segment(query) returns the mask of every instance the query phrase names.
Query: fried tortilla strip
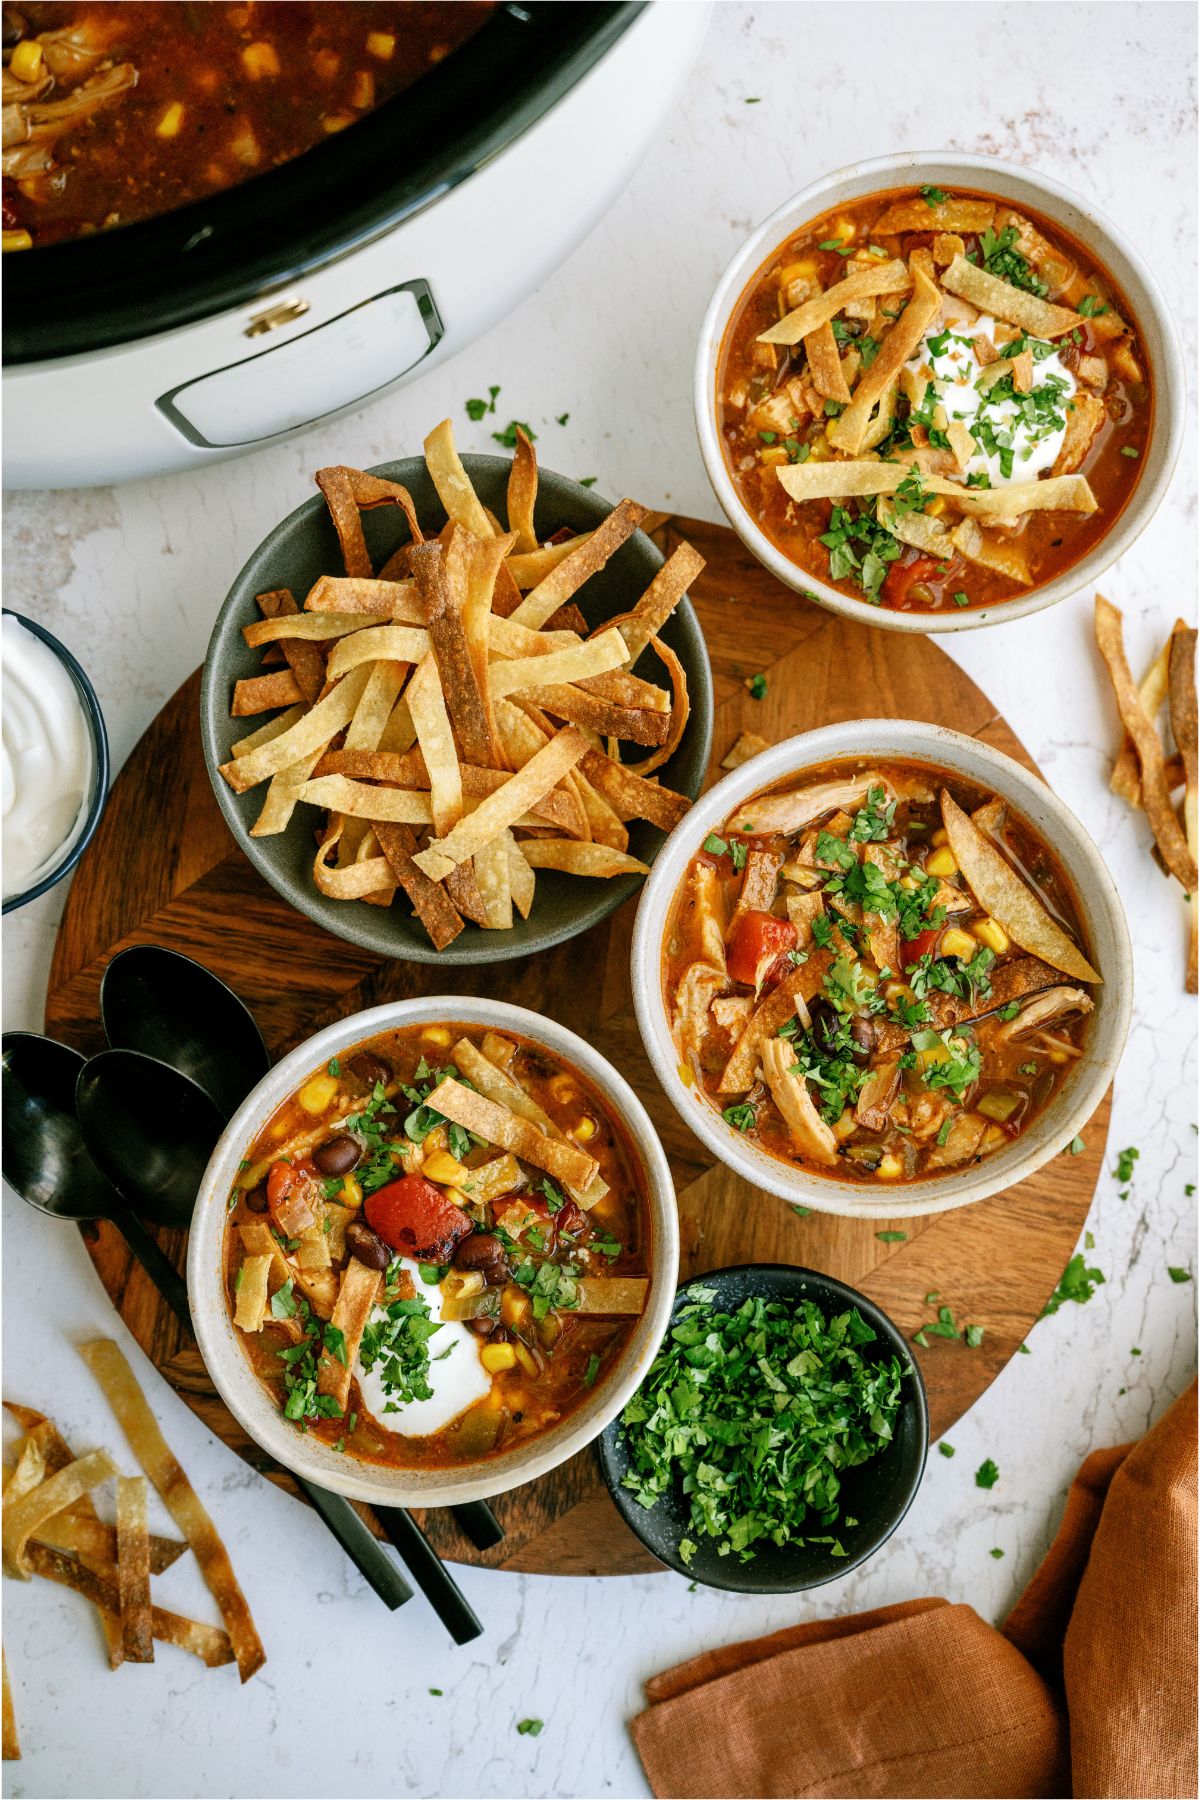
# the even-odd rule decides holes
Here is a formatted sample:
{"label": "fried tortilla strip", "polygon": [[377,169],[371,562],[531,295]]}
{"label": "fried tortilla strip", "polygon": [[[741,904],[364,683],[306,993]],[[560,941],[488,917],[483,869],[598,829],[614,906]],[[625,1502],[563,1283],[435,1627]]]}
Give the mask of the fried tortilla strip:
{"label": "fried tortilla strip", "polygon": [[663,688],[621,669],[614,669],[583,680],[578,684],[583,690],[628,708],[646,710],[667,715],[671,712],[671,695]]}
{"label": "fried tortilla strip", "polygon": [[906,264],[900,258],[857,270],[788,314],[776,324],[758,335],[757,342],[791,346],[810,336],[822,324],[833,319],[851,301],[907,291],[912,285],[912,278]]}
{"label": "fried tortilla strip", "polygon": [[433,822],[439,835],[446,835],[463,815],[463,786],[453,734],[441,687],[436,660],[431,651],[420,663],[408,683],[406,696],[421,752],[429,778]]}
{"label": "fried tortilla strip", "polygon": [[417,839],[409,826],[377,821],[374,829],[399,886],[403,889],[436,949],[441,950],[458,936],[463,928],[463,921],[443,887],[429,879],[412,861]]}
{"label": "fried tortilla strip", "polygon": [[686,674],[680,659],[665,641],[653,634],[649,640],[649,645],[667,669],[672,691],[672,701],[668,734],[665,741],[649,756],[639,761],[633,772],[645,778],[671,760],[680,744],[690,716],[690,705]]}
{"label": "fried tortilla strip", "polygon": [[230,712],[231,718],[249,717],[275,708],[290,707],[305,698],[293,671],[289,668],[268,674],[236,680]]}
{"label": "fried tortilla strip", "polygon": [[574,1145],[549,1137],[534,1125],[450,1077],[445,1077],[427,1098],[427,1104],[445,1117],[482,1137],[488,1142],[543,1170],[557,1180],[585,1190],[600,1172],[596,1160]]}
{"label": "fried tortilla strip", "polygon": [[420,625],[422,617],[415,586],[411,581],[326,576],[322,575],[314,584],[305,598],[303,612],[322,614],[341,618],[356,617],[359,626],[371,620]]}
{"label": "fried tortilla strip", "polygon": [[914,292],[903,312],[888,332],[874,361],[858,382],[850,405],[829,427],[829,441],[848,455],[857,456],[862,450],[874,409],[890,386],[897,380],[904,365],[915,352],[927,328],[941,308],[941,293],[920,267],[914,270]]}
{"label": "fried tortilla strip", "polygon": [[42,1428],[38,1427],[23,1440],[15,1466],[5,1483],[3,1496],[5,1506],[13,1504],[42,1483],[47,1474],[47,1463],[38,1434]]}
{"label": "fried tortilla strip", "polygon": [[[1146,672],[1138,689],[1140,701],[1146,716],[1156,728],[1159,715],[1167,698],[1169,682],[1169,662],[1173,635],[1186,629],[1185,620],[1177,618],[1172,628],[1172,632]],[[1136,750],[1131,739],[1125,734],[1112,773],[1110,788],[1134,807],[1141,807],[1141,787]]]}
{"label": "fried tortilla strip", "polygon": [[[119,1619],[120,1604],[117,1589],[112,1583],[58,1552],[40,1544],[30,1544],[31,1572],[79,1592],[101,1611],[103,1618]],[[151,1625],[154,1638],[186,1650],[200,1658],[209,1667],[223,1666],[235,1660],[233,1645],[226,1632],[216,1627],[188,1619],[155,1606],[151,1609]]]}
{"label": "fried tortilla strip", "polygon": [[474,811],[463,818],[445,838],[436,838],[413,860],[433,880],[443,880],[456,865],[465,862],[481,848],[517,822],[535,802],[542,798],[581,760],[588,747],[586,740],[571,727],[565,727],[493,794],[485,798]]}
{"label": "fried tortilla strip", "polygon": [[821,991],[824,976],[834,960],[830,952],[822,950],[810,954],[808,961],[796,968],[782,980],[769,996],[760,1002],[750,1019],[722,1073],[719,1088],[720,1093],[744,1092],[752,1085],[763,1047],[795,1013],[797,994],[806,1002]]}
{"label": "fried tortilla strip", "polygon": [[608,804],[619,820],[642,817],[668,833],[677,825],[690,808],[690,802],[686,797],[661,786],[658,782],[645,779],[607,756],[589,749],[582,760],[581,768],[588,780]]}
{"label": "fried tortilla strip", "polygon": [[429,631],[420,627],[397,625],[371,625],[338,640],[328,660],[327,674],[330,681],[337,681],[345,674],[363,664],[385,659],[411,664],[417,664],[431,650],[431,637]]}
{"label": "fried tortilla strip", "polygon": [[247,755],[261,745],[267,744],[282,735],[304,716],[306,707],[300,702],[230,746],[234,759]]}
{"label": "fried tortilla strip", "polygon": [[[1022,585],[1030,585],[1032,580],[1025,553],[1019,542],[996,539],[985,535],[974,519],[964,518],[954,528],[950,534],[950,543],[967,560],[1001,573]],[[906,525],[922,515],[913,514],[901,522]],[[945,544],[934,553],[944,556]]]}
{"label": "fried tortilla strip", "polygon": [[385,504],[398,505],[404,514],[414,543],[420,543],[423,537],[411,495],[402,486],[347,465],[320,469],[314,478],[325,499],[341,547],[346,576],[372,578],[374,573],[365,542],[360,513]]}
{"label": "fried tortilla strip", "polygon": [[309,803],[324,807],[349,817],[421,825],[432,824],[433,816],[429,792],[408,791],[355,782],[341,776],[323,776],[307,780],[299,797]]}
{"label": "fried tortilla strip", "polygon": [[[1195,668],[1197,641],[1197,630],[1187,629],[1174,633],[1170,641],[1169,670],[1169,707],[1173,735],[1184,765],[1185,779],[1183,814],[1186,843],[1194,863],[1198,855],[1197,782],[1197,701]],[[1185,986],[1189,993],[1197,993],[1197,896],[1194,887],[1190,893],[1189,944]]]}
{"label": "fried tortilla strip", "polygon": [[[357,780],[381,782],[393,787],[430,792],[430,774],[420,750],[403,754],[380,751],[357,751],[343,750],[323,754],[315,771],[316,776],[348,776]],[[531,816],[555,825],[573,835],[584,835],[584,822],[577,801],[559,786],[529,808]],[[458,815],[502,787],[511,778],[508,771],[456,763],[463,802]],[[437,822],[436,802],[431,794],[435,826]]]}
{"label": "fried tortilla strip", "polygon": [[516,445],[507,488],[507,509],[509,529],[515,534],[517,551],[525,553],[536,551],[538,546],[534,518],[538,481],[537,458],[532,443],[523,429],[518,425],[516,429]]}
{"label": "fried tortilla strip", "polygon": [[487,731],[492,748],[491,763],[502,765],[489,675],[490,637],[493,597],[504,558],[514,544],[513,534],[499,534],[484,542],[472,534],[452,528],[452,541],[447,554],[452,577],[460,557],[463,565],[463,596],[462,613],[463,629],[477,687],[484,707]]}
{"label": "fried tortilla strip", "polygon": [[542,545],[532,552],[511,554],[504,565],[520,591],[532,590],[590,537],[592,533],[586,532],[556,543]]}
{"label": "fried tortilla strip", "polygon": [[489,649],[492,655],[507,658],[513,658],[548,654],[553,651],[570,648],[580,641],[579,635],[572,631],[533,630],[516,622],[511,618],[493,614],[489,623]]}
{"label": "fried tortilla strip", "polygon": [[5,1505],[2,1532],[4,1562],[8,1571],[22,1579],[29,1579],[30,1565],[27,1555],[28,1544],[45,1521],[104,1481],[115,1477],[119,1471],[105,1451],[93,1451],[63,1467],[18,1499]]}
{"label": "fried tortilla strip", "polygon": [[338,731],[347,726],[353,717],[369,677],[369,669],[364,667],[353,671],[288,730],[244,755],[220,767],[220,772],[235,791],[244,792],[328,744]]}
{"label": "fried tortilla strip", "polygon": [[325,1328],[317,1382],[318,1392],[335,1400],[341,1412],[345,1413],[349,1394],[352,1366],[357,1356],[363,1333],[382,1285],[381,1274],[352,1256],[343,1275],[329,1325]]}
{"label": "fried tortilla strip", "polygon": [[96,1377],[136,1457],[188,1541],[224,1621],[243,1682],[250,1678],[266,1659],[248,1607],[216,1528],[167,1444],[118,1344],[102,1339],[80,1347],[82,1356]]}
{"label": "fried tortilla strip", "polygon": [[875,222],[871,229],[874,237],[901,235],[911,232],[956,232],[979,233],[992,226],[996,206],[990,201],[949,196],[931,205],[920,195],[894,201]]}
{"label": "fried tortilla strip", "polygon": [[[508,1070],[464,1038],[457,1043],[453,1052],[453,1062],[467,1081],[487,1099],[535,1125],[552,1138],[565,1141],[565,1134]],[[587,1211],[608,1193],[608,1185],[598,1173],[590,1183],[582,1188],[567,1184],[568,1193]],[[470,1191],[471,1198],[478,1199],[478,1189],[473,1185]]]}
{"label": "fried tortilla strip", "polygon": [[257,1333],[262,1330],[269,1303],[268,1278],[272,1263],[271,1255],[247,1256],[240,1267],[233,1324],[246,1333]]}
{"label": "fried tortilla strip", "polygon": [[1196,891],[1198,866],[1173,808],[1166,782],[1163,748],[1156,728],[1143,709],[1126,657],[1123,639],[1122,613],[1098,593],[1095,599],[1095,629],[1097,642],[1109,672],[1122,722],[1136,749],[1140,765],[1143,806],[1165,865],[1189,894]]}
{"label": "fried tortilla strip", "polygon": [[1061,338],[1071,331],[1084,328],[1087,322],[1077,313],[1067,308],[1055,305],[1033,294],[1012,286],[961,256],[956,258],[942,274],[942,285],[951,293],[965,300],[980,312],[1016,325],[1027,335],[1048,340]]}
{"label": "fried tortilla strip", "polygon": [[313,878],[318,891],[332,899],[363,899],[386,888],[393,880],[391,867],[385,856],[369,856],[364,860],[351,862],[344,866],[331,866],[330,858],[337,852],[347,821],[335,813],[313,860]]}
{"label": "fried tortilla strip", "polygon": [[119,1611],[124,1657],[126,1661],[147,1663],[154,1661],[150,1583],[149,1537],[147,1518],[147,1483],[145,1477],[119,1477],[117,1481],[117,1529],[118,1552],[117,1567]]}
{"label": "fried tortilla strip", "polygon": [[591,1315],[636,1316],[644,1312],[649,1286],[648,1278],[628,1277],[582,1277],[578,1283],[578,1300],[572,1311]]}
{"label": "fried tortilla strip", "polygon": [[783,859],[782,853],[752,848],[747,854],[741,886],[727,933],[727,942],[731,939],[742,917],[749,911],[769,912],[773,906]]}
{"label": "fried tortilla strip", "polygon": [[466,760],[484,766],[504,766],[493,722],[490,690],[481,687],[464,619],[468,574],[463,528],[451,526],[448,542],[419,546],[413,553],[413,567],[446,705]]}
{"label": "fried tortilla strip", "polygon": [[477,851],[472,860],[484,907],[486,929],[512,929],[513,916],[507,844],[510,834],[506,829]]}
{"label": "fried tortilla strip", "polygon": [[603,567],[639,526],[647,510],[630,499],[623,499],[597,528],[584,539],[527,594],[512,616],[516,622],[532,629],[540,629],[560,607],[572,598],[591,576]]}
{"label": "fried tortilla strip", "polygon": [[[259,641],[273,645],[280,650],[298,685],[303,701],[308,705],[314,704],[324,690],[326,654],[311,627],[320,621],[316,615],[310,620],[302,616],[289,588],[257,595],[257,602],[265,618],[258,623],[259,628],[288,635]],[[257,628],[252,624],[242,630],[248,645],[254,647],[251,635]],[[332,637],[340,634],[330,631],[327,636]]]}
{"label": "fried tortilla strip", "polygon": [[570,683],[554,683],[532,689],[517,689],[514,694],[518,701],[530,700],[555,718],[583,726],[602,737],[610,737],[647,747],[660,746],[665,743],[670,731],[670,715],[657,711],[621,706]]}
{"label": "fried tortilla strip", "polygon": [[449,519],[482,540],[490,539],[494,532],[486,511],[477,496],[456,448],[451,420],[445,419],[424,439],[423,450],[431,479]]}
{"label": "fried tortilla strip", "polygon": [[[347,635],[362,628],[371,621],[360,613],[314,612],[301,613],[274,612],[242,628],[243,637],[250,648],[260,647],[268,643],[293,641],[310,644]],[[279,594],[262,594],[257,597],[260,605],[278,600]]]}
{"label": "fried tortilla strip", "polygon": [[659,570],[635,607],[628,614],[618,615],[596,631],[618,628],[627,644],[630,664],[635,663],[651,639],[672,615],[694,581],[705,567],[705,560],[688,542],[681,542]]}
{"label": "fried tortilla strip", "polygon": [[580,802],[584,818],[584,830],[574,834],[584,840],[607,844],[613,848],[623,850],[628,848],[629,834],[615,809],[582,773],[579,767],[567,776],[564,786],[572,788]]}
{"label": "fried tortilla strip", "polygon": [[520,848],[511,831],[506,829],[502,838],[507,859],[509,886],[512,902],[522,917],[527,919],[532,909],[536,890],[536,878],[534,870],[521,853]]}
{"label": "fried tortilla strip", "polygon": [[524,838],[517,846],[532,869],[552,870],[581,876],[611,878],[624,874],[649,874],[649,866],[630,854],[602,843],[573,841],[549,838]]}
{"label": "fried tortilla strip", "polygon": [[473,860],[466,860],[453,869],[444,879],[445,890],[456,909],[467,920],[482,928],[486,928],[487,918],[486,909],[476,875]]}
{"label": "fried tortilla strip", "polygon": [[1053,919],[1038,896],[946,790],[941,791],[942,817],[953,855],[979,905],[996,920],[1015,943],[1035,957],[1078,980],[1097,983],[1103,980],[1076,944]]}
{"label": "fried tortilla strip", "polygon": [[818,394],[847,406],[851,398],[831,322],[827,319],[804,339],[804,348],[807,355],[812,384]]}
{"label": "fried tortilla strip", "polygon": [[768,740],[753,732],[742,732],[723,758],[720,765],[723,769],[730,770],[736,769],[770,747]]}
{"label": "fried tortilla strip", "polygon": [[[1030,511],[1055,510],[1091,513],[1098,507],[1087,479],[1077,474],[1029,481],[991,490],[966,489],[962,484],[935,476],[919,475],[924,494],[951,497],[961,512],[982,518],[1014,518]],[[788,465],[776,470],[779,481],[791,498],[799,502],[825,498],[835,499],[893,493],[914,474],[910,465],[851,460],[843,462]]]}
{"label": "fried tortilla strip", "polygon": [[[79,1514],[72,1508],[67,1508],[46,1523],[39,1531],[36,1541],[51,1548],[82,1555],[97,1561],[116,1563],[118,1556],[116,1530],[93,1515]],[[149,1566],[151,1574],[161,1573],[179,1559],[188,1547],[184,1542],[149,1534]]]}
{"label": "fried tortilla strip", "polygon": [[303,793],[304,787],[323,753],[320,747],[296,763],[271,777],[261,811],[251,827],[251,836],[277,835],[285,830]]}
{"label": "fried tortilla strip", "polygon": [[567,684],[620,667],[627,659],[627,648],[619,631],[608,629],[599,636],[573,646],[547,654],[493,662],[490,667],[490,682],[493,696],[500,699],[522,690],[551,687]]}
{"label": "fried tortilla strip", "polygon": [[21,1760],[21,1752],[6,1654],[0,1650],[0,1669],[2,1673],[2,1756],[4,1761]]}

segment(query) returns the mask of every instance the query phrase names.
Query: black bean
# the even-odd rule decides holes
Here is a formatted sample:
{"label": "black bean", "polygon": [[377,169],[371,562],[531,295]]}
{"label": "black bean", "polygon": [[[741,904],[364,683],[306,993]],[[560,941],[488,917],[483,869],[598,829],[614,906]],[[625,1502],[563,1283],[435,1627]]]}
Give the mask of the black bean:
{"label": "black bean", "polygon": [[467,1320],[468,1327],[477,1335],[488,1338],[498,1335],[501,1342],[507,1335],[505,1329],[494,1316],[482,1314]]}
{"label": "black bean", "polygon": [[830,1001],[822,996],[818,996],[808,1003],[814,1039],[819,1049],[827,1051],[832,1048],[841,1026],[841,1015]]}
{"label": "black bean", "polygon": [[314,1162],[323,1175],[334,1176],[347,1174],[359,1163],[362,1149],[356,1139],[348,1135],[340,1135],[317,1147],[312,1153]]}
{"label": "black bean", "polygon": [[857,1062],[868,1062],[873,1052],[875,1039],[875,1025],[869,1017],[859,1015],[854,1018],[850,1028],[850,1054]]}
{"label": "black bean", "polygon": [[384,1271],[393,1258],[393,1252],[366,1223],[355,1218],[347,1225],[345,1238],[347,1250],[368,1268]]}
{"label": "black bean", "polygon": [[392,1079],[393,1071],[390,1065],[383,1059],[372,1052],[360,1052],[350,1059],[348,1066],[353,1075],[365,1084],[372,1087],[379,1082],[386,1084]]}
{"label": "black bean", "polygon": [[453,1266],[462,1272],[481,1271],[489,1285],[500,1285],[507,1277],[508,1271],[504,1248],[499,1238],[492,1234],[476,1232],[464,1239],[455,1252]]}
{"label": "black bean", "polygon": [[265,1213],[268,1209],[267,1187],[263,1184],[247,1192],[244,1197],[246,1206],[254,1213]]}

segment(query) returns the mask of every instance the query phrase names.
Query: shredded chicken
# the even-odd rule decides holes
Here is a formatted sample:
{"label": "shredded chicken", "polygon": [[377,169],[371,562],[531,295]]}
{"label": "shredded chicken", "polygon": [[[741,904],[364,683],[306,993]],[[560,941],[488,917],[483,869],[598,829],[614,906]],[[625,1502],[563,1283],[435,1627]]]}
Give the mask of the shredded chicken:
{"label": "shredded chicken", "polygon": [[774,832],[789,833],[801,830],[835,808],[860,807],[871,787],[883,787],[890,795],[891,787],[879,773],[865,773],[849,780],[829,782],[784,793],[768,795],[746,802],[733,818],[731,825],[733,831],[766,834]]}
{"label": "shredded chicken", "polygon": [[1093,1001],[1082,989],[1061,985],[1040,993],[1026,1003],[1014,1019],[1001,1025],[997,1033],[998,1040],[1010,1041],[1024,1037],[1056,1019],[1072,1013],[1089,1014],[1093,1009]]}
{"label": "shredded chicken", "polygon": [[705,963],[697,962],[689,966],[680,982],[676,999],[675,1018],[675,1034],[682,1051],[698,1050],[703,1040],[708,1011],[713,999],[725,983],[725,975]]}
{"label": "shredded chicken", "polygon": [[926,1168],[941,1168],[953,1166],[972,1159],[979,1154],[989,1121],[977,1114],[960,1112],[954,1118],[944,1143],[934,1145],[928,1153]]}
{"label": "shredded chicken", "polygon": [[898,1059],[888,1059],[876,1064],[871,1070],[859,1094],[854,1111],[855,1122],[863,1128],[873,1131],[883,1131],[887,1125],[889,1110],[899,1088],[900,1074]]}
{"label": "shredded chicken", "polygon": [[792,1142],[802,1153],[827,1166],[833,1166],[837,1159],[837,1142],[831,1129],[821,1118],[811,1098],[804,1077],[792,1073],[794,1053],[788,1042],[774,1037],[762,1046],[763,1072],[777,1106],[788,1127]]}

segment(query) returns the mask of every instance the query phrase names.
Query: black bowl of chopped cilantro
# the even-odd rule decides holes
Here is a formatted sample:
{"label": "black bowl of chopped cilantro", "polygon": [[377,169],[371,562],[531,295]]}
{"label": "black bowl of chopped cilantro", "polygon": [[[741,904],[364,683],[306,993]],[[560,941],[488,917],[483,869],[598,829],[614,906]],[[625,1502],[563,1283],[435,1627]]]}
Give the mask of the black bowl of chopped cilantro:
{"label": "black bowl of chopped cilantro", "polygon": [[725,1590],[752,1593],[793,1592],[822,1585],[858,1566],[881,1546],[904,1518],[921,1481],[929,1442],[925,1387],[900,1331],[867,1296],[826,1274],[780,1264],[755,1264],[714,1271],[680,1285],[668,1331],[640,1389],[598,1441],[600,1463],[609,1491],[627,1524],[660,1561],[697,1582]]}

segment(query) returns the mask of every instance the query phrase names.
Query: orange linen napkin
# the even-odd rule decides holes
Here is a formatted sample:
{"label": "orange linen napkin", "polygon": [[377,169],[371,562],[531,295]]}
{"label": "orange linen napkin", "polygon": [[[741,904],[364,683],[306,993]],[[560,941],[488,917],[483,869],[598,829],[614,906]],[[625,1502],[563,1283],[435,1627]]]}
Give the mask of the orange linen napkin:
{"label": "orange linen napkin", "polygon": [[812,1622],[702,1655],[647,1682],[648,1708],[630,1727],[653,1791],[657,1796],[898,1796],[1101,1796],[1192,1797],[1197,1791],[1196,1692],[1197,1608],[1196,1388],[1193,1384],[1140,1444],[1093,1453],[1078,1472],[1056,1540],[1001,1633],[988,1626],[969,1606],[922,1598],[848,1618]]}

